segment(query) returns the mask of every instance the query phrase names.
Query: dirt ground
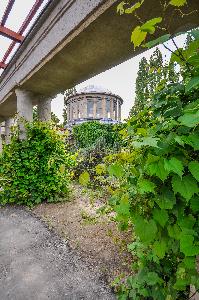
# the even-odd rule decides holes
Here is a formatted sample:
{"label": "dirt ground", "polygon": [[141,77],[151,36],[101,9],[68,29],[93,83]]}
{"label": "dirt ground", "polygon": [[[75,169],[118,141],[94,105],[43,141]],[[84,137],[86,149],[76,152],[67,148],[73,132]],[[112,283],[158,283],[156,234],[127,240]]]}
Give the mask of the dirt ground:
{"label": "dirt ground", "polygon": [[71,248],[76,250],[81,256],[83,260],[89,261],[92,267],[100,272],[102,276],[109,284],[120,274],[125,277],[130,272],[129,267],[131,258],[130,255],[126,250],[126,246],[130,241],[130,233],[120,232],[117,228],[115,223],[111,219],[111,213],[109,216],[99,215],[96,211],[104,205],[104,199],[100,199],[97,194],[93,195],[77,185],[72,187],[72,193],[70,197],[70,201],[53,204],[45,203],[40,205],[33,209],[33,213],[43,220],[47,224],[50,229],[54,229],[61,237],[65,239]]}

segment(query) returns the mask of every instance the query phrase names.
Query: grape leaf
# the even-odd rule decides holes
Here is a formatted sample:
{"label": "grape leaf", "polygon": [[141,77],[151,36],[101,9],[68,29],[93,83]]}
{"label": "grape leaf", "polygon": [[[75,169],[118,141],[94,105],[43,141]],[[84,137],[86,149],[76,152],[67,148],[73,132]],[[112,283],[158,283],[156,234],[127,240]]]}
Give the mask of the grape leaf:
{"label": "grape leaf", "polygon": [[141,179],[138,183],[138,189],[141,194],[152,192],[153,194],[154,192],[155,187],[156,187],[154,183],[149,180],[145,179]]}
{"label": "grape leaf", "polygon": [[156,241],[153,245],[153,250],[157,256],[161,259],[164,258],[167,246],[166,248],[166,242],[163,240],[159,240],[161,241]]}
{"label": "grape leaf", "polygon": [[199,123],[199,111],[195,111],[197,112],[187,113],[178,118],[178,121],[183,125],[189,127],[194,127],[198,125]]}
{"label": "grape leaf", "polygon": [[199,135],[195,133],[192,134],[191,134],[187,137],[185,136],[183,137],[183,141],[187,144],[193,147],[195,151],[199,150]]}
{"label": "grape leaf", "polygon": [[156,221],[163,227],[164,227],[168,220],[168,212],[166,210],[160,209],[162,210],[155,208],[153,211],[153,216]]}
{"label": "grape leaf", "polygon": [[171,36],[170,34],[165,34],[167,35],[164,35],[160,37],[145,44],[144,47],[151,48],[155,46],[163,43],[167,41],[168,41]]}
{"label": "grape leaf", "polygon": [[180,240],[180,248],[181,252],[185,254],[185,256],[194,256],[199,254],[199,246],[194,245],[194,237],[191,235],[181,233]]}
{"label": "grape leaf", "polygon": [[124,14],[125,11],[124,6],[126,4],[123,0],[119,5],[118,3],[117,9],[117,13],[121,14],[120,15]]}
{"label": "grape leaf", "polygon": [[179,6],[184,6],[187,2],[187,0],[172,0],[168,3],[174,6],[181,7]]}
{"label": "grape leaf", "polygon": [[199,191],[199,189],[196,180],[190,175],[186,175],[188,176],[184,176],[181,180],[178,176],[174,176],[172,179],[172,185],[174,193],[176,194],[178,193],[184,197],[187,201],[191,199],[191,198],[196,192],[196,195]]}
{"label": "grape leaf", "polygon": [[162,281],[162,280],[158,275],[157,273],[153,272],[148,272],[147,276],[146,281],[147,284],[152,286],[153,285],[158,284],[156,283],[161,283]]}
{"label": "grape leaf", "polygon": [[155,175],[161,179],[163,182],[166,179],[169,173],[168,170],[166,170],[164,166],[164,162],[162,158],[161,160],[160,160],[149,165],[148,166],[148,171],[150,175]]}
{"label": "grape leaf", "polygon": [[189,170],[196,180],[199,181],[199,163],[196,161],[191,161],[188,166]]}
{"label": "grape leaf", "polygon": [[177,174],[178,174],[181,178],[183,174],[183,170],[184,168],[182,162],[174,157],[173,156],[170,160],[164,159],[164,166],[166,170],[170,172],[172,171]]}
{"label": "grape leaf", "polygon": [[158,204],[161,209],[172,209],[176,202],[176,199],[174,193],[168,189],[169,188],[164,187],[161,194],[156,196],[156,198],[154,199],[157,204]]}
{"label": "grape leaf", "polygon": [[113,164],[108,167],[108,171],[111,176],[114,176],[119,178],[123,176],[124,174],[124,170],[122,166],[123,165],[121,165],[117,163]]}
{"label": "grape leaf", "polygon": [[193,211],[194,212],[199,212],[199,196],[195,195],[195,196],[191,198],[190,203],[191,208]]}
{"label": "grape leaf", "polygon": [[186,93],[190,91],[190,90],[199,86],[199,76],[195,76],[197,77],[193,77],[187,84],[185,88],[185,91]]}
{"label": "grape leaf", "polygon": [[141,31],[140,26],[137,26],[133,31],[131,35],[131,43],[132,41],[134,45],[134,49],[135,48],[141,45],[141,44],[145,39],[147,35],[147,32],[145,32]]}
{"label": "grape leaf", "polygon": [[79,183],[83,185],[87,185],[88,184],[90,180],[90,176],[88,172],[86,171],[82,173],[79,177]]}
{"label": "grape leaf", "polygon": [[156,236],[157,231],[157,227],[155,222],[154,220],[150,220],[148,221],[140,216],[136,218],[135,223],[135,229],[136,235],[140,237],[141,241],[144,243],[148,243],[154,240]]}
{"label": "grape leaf", "polygon": [[179,226],[176,224],[172,225],[170,225],[167,227],[168,233],[168,234],[170,237],[178,240],[180,237],[181,230]]}

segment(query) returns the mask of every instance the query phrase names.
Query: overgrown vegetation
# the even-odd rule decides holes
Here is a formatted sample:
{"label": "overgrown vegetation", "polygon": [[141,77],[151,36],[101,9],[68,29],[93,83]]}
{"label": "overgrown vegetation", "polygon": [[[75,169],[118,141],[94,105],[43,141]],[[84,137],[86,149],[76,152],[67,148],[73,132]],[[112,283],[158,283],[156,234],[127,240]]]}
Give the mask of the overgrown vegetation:
{"label": "overgrown vegetation", "polygon": [[0,197],[0,203],[3,204],[9,203],[24,204],[30,206],[46,201],[51,202],[58,201],[67,196],[69,189],[70,169],[74,163],[74,157],[68,152],[64,137],[56,130],[52,124],[46,124],[42,122],[34,122],[26,125],[27,129],[27,139],[20,141],[18,138],[18,131],[16,127],[9,145],[4,145],[4,149],[0,159],[1,188]]}

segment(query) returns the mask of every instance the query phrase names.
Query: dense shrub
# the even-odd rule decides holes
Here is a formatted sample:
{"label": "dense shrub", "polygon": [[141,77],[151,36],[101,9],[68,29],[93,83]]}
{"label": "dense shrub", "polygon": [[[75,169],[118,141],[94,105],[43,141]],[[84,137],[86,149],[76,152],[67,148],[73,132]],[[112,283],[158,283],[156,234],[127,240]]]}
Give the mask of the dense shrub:
{"label": "dense shrub", "polygon": [[65,139],[59,132],[55,130],[52,124],[47,124],[40,122],[35,122],[26,125],[27,129],[27,139],[22,141],[19,140],[17,130],[13,134],[13,135],[10,145],[4,145],[4,149],[2,154],[0,157],[0,170],[1,184],[0,203],[3,204],[10,203],[25,204],[31,206],[39,203],[45,200],[50,202],[57,201],[68,193],[69,175],[70,169],[74,163],[74,157],[69,154],[66,149]]}
{"label": "dense shrub", "polygon": [[105,143],[107,147],[116,147],[118,143],[120,143],[121,140],[118,132],[121,126],[121,125],[104,124],[97,121],[89,121],[91,122],[86,122],[79,125],[74,126],[73,129],[73,135],[75,143],[78,148],[87,148],[94,145],[99,140],[103,140],[104,145]]}

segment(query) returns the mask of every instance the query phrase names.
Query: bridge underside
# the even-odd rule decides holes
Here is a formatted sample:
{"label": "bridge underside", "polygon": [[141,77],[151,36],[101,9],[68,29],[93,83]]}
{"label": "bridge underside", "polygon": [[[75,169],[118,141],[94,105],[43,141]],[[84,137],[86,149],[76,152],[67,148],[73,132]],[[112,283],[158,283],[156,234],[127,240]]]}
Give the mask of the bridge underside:
{"label": "bridge underside", "polygon": [[[121,1],[106,0],[108,1],[94,1],[95,5],[80,1],[63,1],[53,1],[45,13],[24,41],[0,79],[0,116],[2,120],[12,116],[17,112],[17,99],[15,91],[16,87],[30,92],[34,94],[34,104],[37,104],[37,100],[41,97],[47,98],[52,97],[61,92],[91,77],[141,53],[145,49],[141,48],[133,49],[130,39],[132,28],[137,25],[137,20],[131,15],[127,15],[119,16],[116,12],[117,4]],[[179,32],[199,26],[199,14],[197,1],[189,0],[189,10],[194,12],[187,17],[171,19],[170,29],[172,33]],[[143,7],[139,13],[142,19],[145,20],[162,15],[161,9],[156,0],[149,0]],[[157,33],[155,37],[150,37],[154,39],[161,34]],[[77,9],[81,12],[81,16],[78,15]],[[57,6],[52,3],[58,2]],[[172,12],[168,12],[168,18],[171,13]],[[68,6],[66,10],[66,3]]]}

